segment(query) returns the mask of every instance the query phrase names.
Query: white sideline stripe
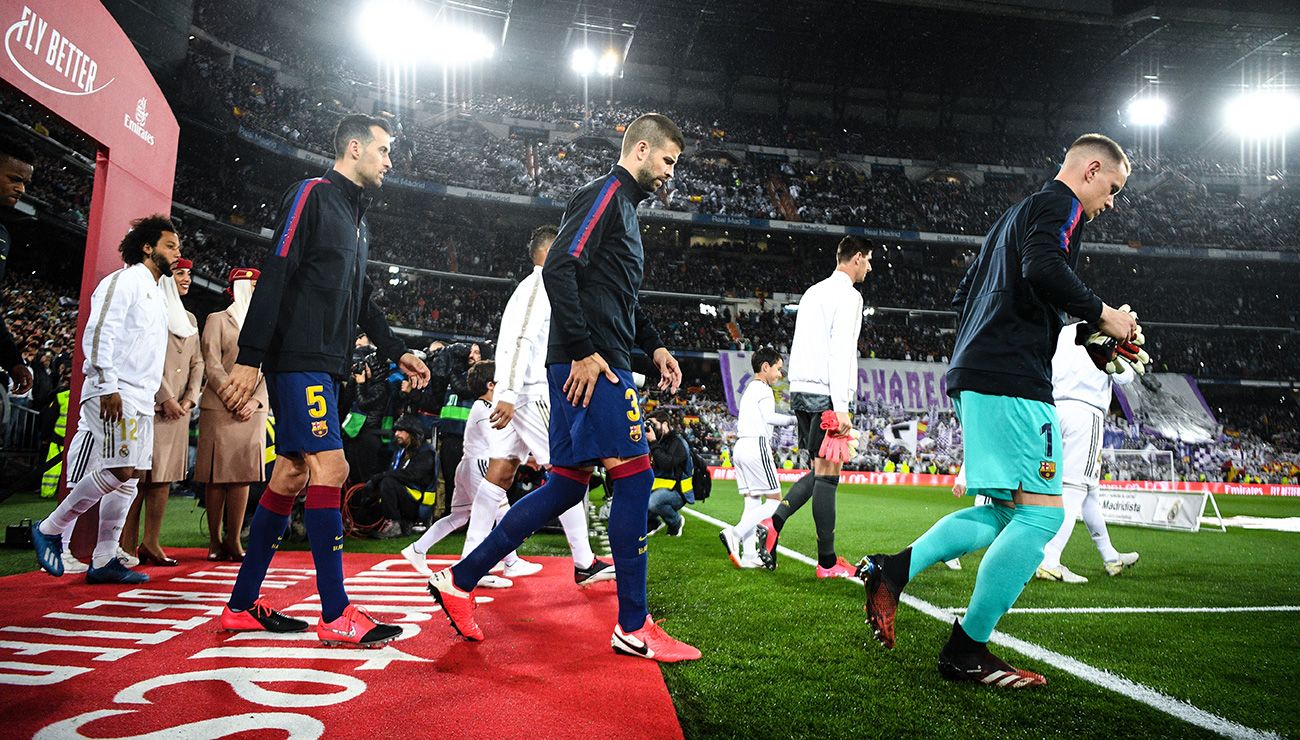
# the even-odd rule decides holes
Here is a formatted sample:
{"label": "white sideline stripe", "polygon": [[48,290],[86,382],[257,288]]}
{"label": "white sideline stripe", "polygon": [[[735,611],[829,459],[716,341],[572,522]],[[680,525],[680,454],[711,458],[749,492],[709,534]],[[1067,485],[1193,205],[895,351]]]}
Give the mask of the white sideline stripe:
{"label": "white sideline stripe", "polygon": [[[1045,663],[1102,688],[1107,689],[1189,723],[1231,738],[1281,738],[1277,734],[1254,729],[1203,710],[1185,701],[1169,696],[1149,687],[1032,643],[995,631],[989,641],[1007,647],[1029,658]],[[944,623],[949,623],[953,616],[951,612],[908,594],[902,594],[899,601]],[[778,553],[811,566],[816,566],[816,560],[778,544]],[[731,526],[724,522],[684,506],[682,511],[721,528]],[[860,578],[847,579],[862,585]]]}
{"label": "white sideline stripe", "polygon": [[[1276,612],[1300,612],[1300,606],[1290,605],[1271,606],[1223,607],[1064,607],[1042,608],[1011,608],[1008,613],[1013,614],[1154,614],[1177,613],[1253,613]],[[964,614],[966,607],[945,609],[949,614]]]}

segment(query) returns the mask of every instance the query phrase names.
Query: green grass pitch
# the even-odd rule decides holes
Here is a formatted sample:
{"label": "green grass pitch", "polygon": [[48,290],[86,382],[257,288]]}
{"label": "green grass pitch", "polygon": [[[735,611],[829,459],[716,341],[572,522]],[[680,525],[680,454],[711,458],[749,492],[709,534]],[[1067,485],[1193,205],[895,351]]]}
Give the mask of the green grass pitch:
{"label": "green grass pitch", "polygon": [[[1120,694],[995,646],[1003,659],[1047,675],[1051,684],[1041,691],[1011,692],[945,682],[935,670],[935,658],[951,627],[904,605],[899,608],[897,647],[890,652],[875,644],[862,617],[863,588],[848,581],[816,581],[811,567],[784,557],[777,572],[735,570],[724,556],[714,525],[688,516],[683,538],[652,537],[650,552],[650,604],[672,634],[702,648],[702,661],[662,668],[686,736],[813,737],[1199,737],[1213,734]],[[1300,711],[1292,696],[1300,681],[1300,612],[1211,612],[1132,614],[1008,614],[998,626],[1001,631],[1133,681],[1249,728],[1285,736],[1300,736]],[[1092,582],[1078,586],[1031,581],[1016,607],[1247,607],[1300,605],[1300,534],[1238,529],[1193,534],[1111,526],[1112,540],[1121,551],[1139,550],[1140,564],[1120,577],[1107,577],[1086,530],[1079,523],[1062,560]],[[839,553],[855,561],[866,553],[902,549],[945,513],[970,503],[933,488],[842,486],[838,498],[837,544]],[[963,558],[963,571],[932,567],[909,585],[908,593],[945,609],[966,606],[979,563],[978,553]],[[163,540],[169,547],[204,547],[200,511],[191,499],[173,498],[168,509]],[[1223,515],[1300,516],[1300,500],[1220,496]],[[718,481],[711,498],[694,509],[725,521],[735,521],[742,507],[733,482]],[[816,552],[810,511],[800,511],[784,532],[780,544],[806,554]],[[0,506],[0,523],[45,515],[52,503],[18,495]],[[563,555],[568,551],[560,535],[538,535],[521,548],[522,554]],[[0,575],[33,569],[31,552],[0,551]],[[348,540],[348,550],[396,553],[408,540]],[[459,553],[460,535],[442,542],[435,552]]]}

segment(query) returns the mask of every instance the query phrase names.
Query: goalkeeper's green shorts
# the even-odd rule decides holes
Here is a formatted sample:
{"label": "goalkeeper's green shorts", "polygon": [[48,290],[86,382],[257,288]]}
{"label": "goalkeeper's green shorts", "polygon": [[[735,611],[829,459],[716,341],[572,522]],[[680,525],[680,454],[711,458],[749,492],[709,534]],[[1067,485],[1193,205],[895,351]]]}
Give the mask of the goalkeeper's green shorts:
{"label": "goalkeeper's green shorts", "polygon": [[1061,495],[1062,436],[1056,409],[1052,404],[1017,397],[989,395],[963,390],[953,402],[962,430],[967,488],[967,495],[982,495],[1009,501],[1016,490],[1022,488],[1025,492]]}

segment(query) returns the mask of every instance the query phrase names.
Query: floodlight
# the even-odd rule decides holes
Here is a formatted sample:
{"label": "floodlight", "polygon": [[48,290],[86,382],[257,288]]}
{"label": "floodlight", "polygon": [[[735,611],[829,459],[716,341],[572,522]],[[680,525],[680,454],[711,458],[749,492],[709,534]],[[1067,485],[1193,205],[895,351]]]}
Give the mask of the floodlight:
{"label": "floodlight", "polygon": [[595,72],[597,63],[596,57],[592,50],[586,47],[578,47],[572,52],[570,63],[571,69],[581,76],[585,77],[589,76]]}
{"label": "floodlight", "polygon": [[604,52],[597,65],[597,70],[602,76],[611,77],[617,73],[620,59],[617,51],[610,49]]}
{"label": "floodlight", "polygon": [[1163,99],[1151,97],[1134,99],[1127,105],[1127,120],[1130,125],[1145,127],[1158,127],[1164,125],[1168,117],[1168,103]]}
{"label": "floodlight", "polygon": [[401,64],[412,64],[420,60],[435,29],[433,17],[419,4],[411,0],[369,0],[362,8],[358,24],[358,31],[365,44],[378,56],[386,61]]}
{"label": "floodlight", "polygon": [[1261,139],[1282,136],[1300,124],[1300,99],[1292,94],[1276,90],[1259,90],[1245,93],[1230,101],[1225,109],[1225,118],[1227,126],[1243,138]]}
{"label": "floodlight", "polygon": [[452,66],[484,60],[493,56],[495,48],[486,36],[473,30],[442,25],[425,44],[433,59],[444,66]]}

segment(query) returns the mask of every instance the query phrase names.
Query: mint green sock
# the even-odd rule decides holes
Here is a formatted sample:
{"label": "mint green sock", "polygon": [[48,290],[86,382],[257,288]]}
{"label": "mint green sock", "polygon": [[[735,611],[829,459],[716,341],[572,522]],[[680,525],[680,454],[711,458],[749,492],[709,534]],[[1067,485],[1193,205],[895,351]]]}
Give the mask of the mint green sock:
{"label": "mint green sock", "polygon": [[1021,505],[1007,511],[1011,513],[1010,521],[989,547],[981,562],[970,604],[960,625],[970,638],[978,642],[987,642],[1001,617],[1012,607],[1042,560],[1045,545],[1056,535],[1064,520],[1064,512],[1062,507]]}
{"label": "mint green sock", "polygon": [[995,505],[974,506],[954,512],[942,518],[912,544],[908,578],[909,581],[922,571],[934,564],[962,556],[970,552],[988,547],[1003,530],[1012,519],[1013,508]]}

